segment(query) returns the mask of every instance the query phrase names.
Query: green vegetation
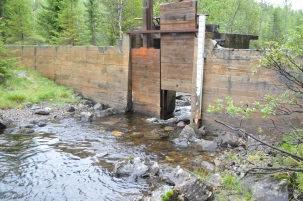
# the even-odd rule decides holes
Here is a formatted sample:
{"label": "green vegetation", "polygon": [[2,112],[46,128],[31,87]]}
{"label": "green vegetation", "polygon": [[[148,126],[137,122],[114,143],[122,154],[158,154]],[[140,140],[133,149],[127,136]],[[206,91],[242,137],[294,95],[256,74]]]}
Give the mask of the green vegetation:
{"label": "green vegetation", "polygon": [[[39,44],[43,43],[54,44],[66,44],[79,45],[83,44],[102,45],[112,45],[116,43],[117,39],[121,38],[122,33],[139,26],[142,22],[137,18],[142,18],[142,4],[143,0],[15,0],[13,1],[1,0],[0,5],[0,18],[3,18],[7,28],[1,34],[4,38],[6,43],[14,43]],[[267,41],[280,41],[293,32],[293,28],[302,25],[303,11],[293,11],[290,4],[286,1],[283,7],[275,7],[263,1],[251,0],[198,0],[199,12],[209,14],[208,23],[219,24],[221,32],[225,32],[260,35],[260,40],[255,42],[254,47],[262,47]],[[154,0],[154,10],[155,16],[159,16],[160,3],[173,2],[173,0]]]}
{"label": "green vegetation", "polygon": [[209,173],[206,169],[202,168],[199,168],[195,169],[193,173],[200,179],[198,180],[205,181],[208,179],[209,175]]}
{"label": "green vegetation", "polygon": [[0,87],[0,108],[18,108],[23,106],[29,103],[38,103],[43,101],[47,101],[59,104],[69,102],[75,102],[76,100],[73,91],[62,86],[59,86],[52,81],[48,80],[32,70],[23,68],[11,68],[10,71],[11,75]]}
{"label": "green vegetation", "polygon": [[[289,134],[284,136],[282,143],[280,145],[281,148],[286,151],[299,156],[303,157],[303,141],[302,143],[303,135],[303,129],[299,129],[294,131]],[[286,171],[283,172],[274,174],[275,177],[279,179],[287,179],[291,186],[295,189],[303,193],[303,173],[301,172],[295,172],[293,173]],[[298,169],[303,169],[303,161],[299,161],[292,159],[294,158],[284,156],[280,156],[275,159],[275,165],[279,167],[288,167]]]}
{"label": "green vegetation", "polygon": [[171,191],[167,191],[163,196],[162,194],[162,201],[170,201],[174,194],[174,191],[173,190],[169,190]]}
{"label": "green vegetation", "polygon": [[227,201],[229,196],[230,199],[232,195],[232,199],[236,201],[253,201],[252,194],[242,185],[240,181],[236,176],[231,173],[227,172],[224,172],[222,176],[222,186],[221,188],[217,190],[216,199],[220,201]]}

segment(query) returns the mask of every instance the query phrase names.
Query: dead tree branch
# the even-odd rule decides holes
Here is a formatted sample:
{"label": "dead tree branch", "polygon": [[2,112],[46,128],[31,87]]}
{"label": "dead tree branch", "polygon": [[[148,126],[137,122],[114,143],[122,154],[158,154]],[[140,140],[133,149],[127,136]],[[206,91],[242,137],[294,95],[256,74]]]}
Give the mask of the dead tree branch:
{"label": "dead tree branch", "polygon": [[280,167],[254,167],[256,168],[252,168],[247,171],[246,172],[244,176],[248,175],[249,174],[271,174],[279,172],[286,172],[284,171],[293,172],[303,172],[303,169],[297,168]]}
{"label": "dead tree branch", "polygon": [[246,131],[245,130],[233,127],[223,122],[216,120],[214,121],[232,130],[240,133],[251,138],[265,146],[269,147],[274,150],[278,151],[285,155],[289,156],[294,159],[298,161],[303,161],[303,158],[299,156],[283,150],[274,146],[271,145],[267,143],[262,141],[254,136],[254,134],[249,133]]}

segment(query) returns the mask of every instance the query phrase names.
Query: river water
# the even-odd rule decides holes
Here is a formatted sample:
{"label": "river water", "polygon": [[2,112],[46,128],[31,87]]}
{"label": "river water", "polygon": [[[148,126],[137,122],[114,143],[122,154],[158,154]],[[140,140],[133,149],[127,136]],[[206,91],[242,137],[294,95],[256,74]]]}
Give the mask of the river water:
{"label": "river water", "polygon": [[113,176],[112,172],[115,161],[131,157],[147,157],[160,163],[172,166],[180,165],[186,168],[191,168],[190,162],[193,156],[200,154],[192,151],[184,151],[176,150],[168,141],[155,138],[155,133],[164,132],[179,132],[175,130],[169,129],[159,125],[153,125],[145,121],[144,117],[116,115],[91,123],[82,123],[72,118],[49,124],[42,128],[35,128],[35,132],[31,134],[8,133],[0,135],[0,200],[41,201],[70,201],[99,200],[123,201],[134,200],[151,189],[144,179],[135,180],[128,178],[117,178]]}

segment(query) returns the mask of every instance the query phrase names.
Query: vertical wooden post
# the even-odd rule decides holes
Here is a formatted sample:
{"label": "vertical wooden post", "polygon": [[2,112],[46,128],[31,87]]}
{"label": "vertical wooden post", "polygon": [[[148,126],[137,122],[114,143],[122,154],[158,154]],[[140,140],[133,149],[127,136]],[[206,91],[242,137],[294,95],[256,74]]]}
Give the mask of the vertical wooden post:
{"label": "vertical wooden post", "polygon": [[206,16],[204,15],[200,15],[198,21],[199,25],[198,34],[195,43],[195,59],[193,71],[193,80],[192,101],[192,107],[191,114],[192,112],[192,117],[191,119],[193,124],[195,124],[198,128],[202,126],[202,117],[203,95],[203,86],[204,66],[204,62],[205,40],[205,36]]}
{"label": "vertical wooden post", "polygon": [[[146,30],[152,30],[153,28],[153,0],[144,0],[143,9],[143,28]],[[143,39],[143,47],[151,47],[152,45],[152,39],[151,34],[144,34]]]}

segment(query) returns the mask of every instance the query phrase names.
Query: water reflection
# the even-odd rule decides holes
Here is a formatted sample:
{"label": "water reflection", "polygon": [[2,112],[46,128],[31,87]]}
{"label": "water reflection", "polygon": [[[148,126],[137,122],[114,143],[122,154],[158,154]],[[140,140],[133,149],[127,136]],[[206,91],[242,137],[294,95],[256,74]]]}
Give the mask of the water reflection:
{"label": "water reflection", "polygon": [[[54,200],[59,201],[68,200],[72,201],[83,200],[111,200],[115,201],[126,200],[133,200],[148,190],[149,186],[144,180],[134,181],[130,179],[123,179],[112,177],[111,172],[115,161],[132,156],[148,157],[161,162],[175,164],[179,163],[189,167],[190,165],[190,158],[199,153],[176,151],[168,141],[149,138],[156,129],[160,132],[164,132],[162,127],[157,125],[151,125],[145,122],[144,118],[136,116],[114,116],[89,124],[84,124],[72,119],[67,119],[57,124],[50,124],[43,128],[37,128],[33,134],[6,134],[0,135],[0,200],[14,200],[27,201]],[[113,135],[113,131],[118,131],[123,134],[117,137]]]}

